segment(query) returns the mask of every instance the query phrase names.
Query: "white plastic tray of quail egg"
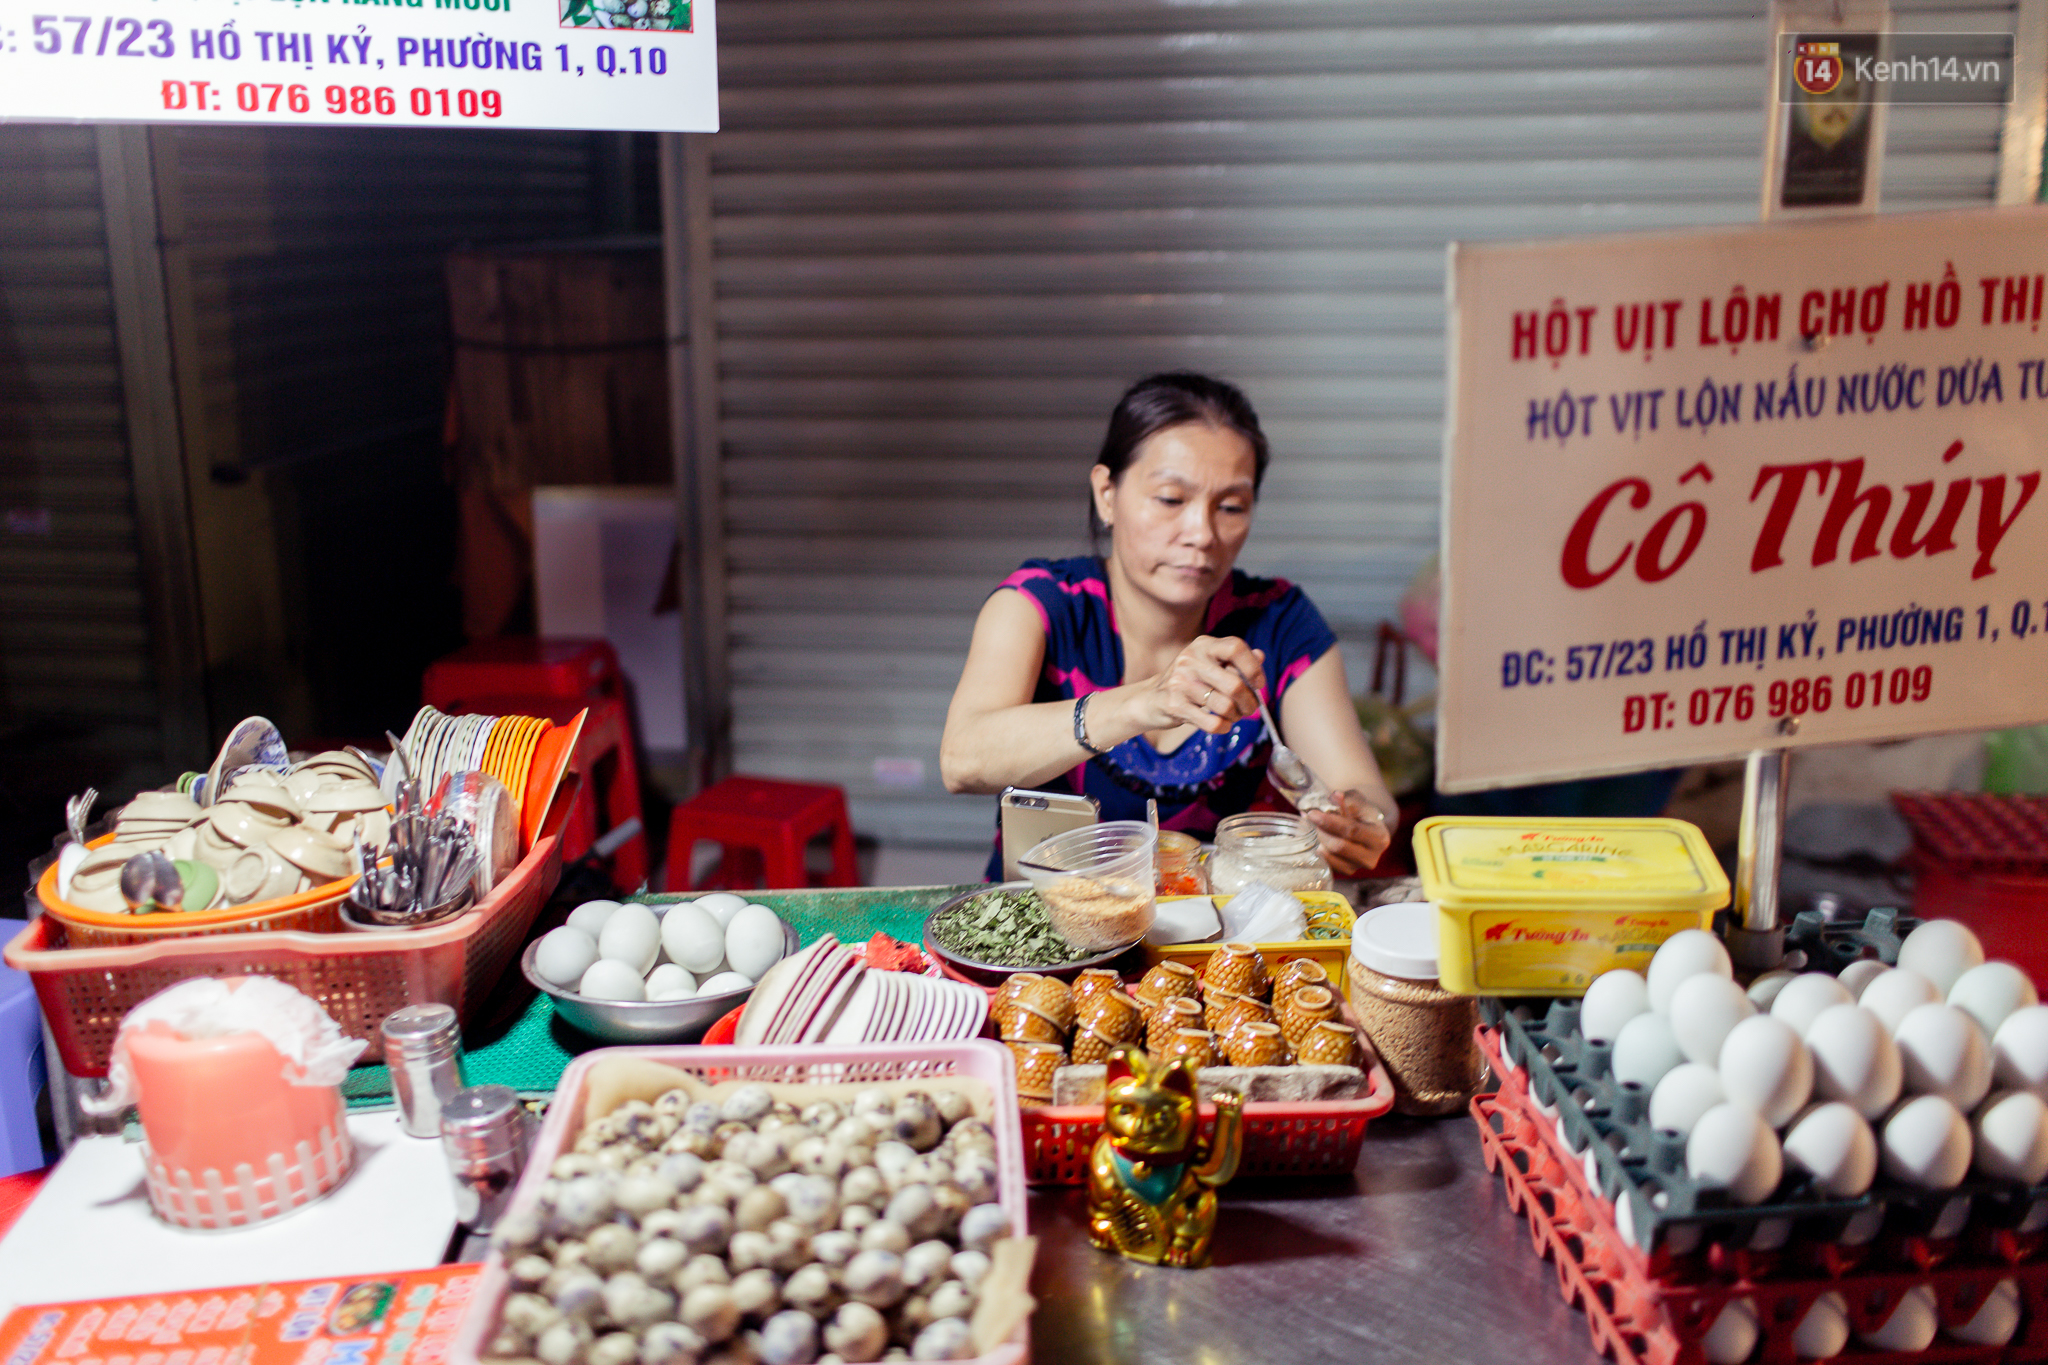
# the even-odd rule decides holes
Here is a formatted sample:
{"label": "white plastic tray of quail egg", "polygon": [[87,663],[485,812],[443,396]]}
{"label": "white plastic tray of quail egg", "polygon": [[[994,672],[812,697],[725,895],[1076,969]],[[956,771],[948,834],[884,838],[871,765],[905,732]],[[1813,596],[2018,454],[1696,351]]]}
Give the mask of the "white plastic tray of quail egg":
{"label": "white plastic tray of quail egg", "polygon": [[749,990],[783,955],[787,942],[782,922],[772,909],[730,892],[712,892],[689,901],[653,905],[607,900],[586,901],[570,913],[565,924],[542,937],[535,953],[533,968],[551,984],[591,999],[626,1001],[672,1001]]}
{"label": "white plastic tray of quail egg", "polygon": [[[1704,1188],[1722,1190],[1735,1205],[1754,1206],[1771,1197],[1787,1168],[1810,1175],[1817,1190],[1830,1198],[1857,1198],[1883,1173],[1901,1185],[1935,1192],[1956,1187],[1969,1174],[2033,1186],[2048,1176],[2048,1012],[2026,974],[2008,962],[1988,961],[1974,933],[1955,920],[1927,920],[1904,940],[1896,968],[1870,959],[1853,963],[1841,973],[1771,971],[1745,989],[1734,981],[1730,957],[1718,938],[1702,930],[1685,930],[1663,943],[1644,974],[1621,968],[1596,977],[1580,1003],[1583,1036],[1612,1042],[1612,1076],[1648,1090],[1650,1126],[1686,1135],[1686,1173]],[[1960,1200],[1931,1231],[1936,1237],[1957,1233],[1969,1210]],[[2048,1225],[2048,1207],[2036,1204],[2021,1230]],[[1852,1224],[1845,1241],[1868,1240],[1878,1229]]]}

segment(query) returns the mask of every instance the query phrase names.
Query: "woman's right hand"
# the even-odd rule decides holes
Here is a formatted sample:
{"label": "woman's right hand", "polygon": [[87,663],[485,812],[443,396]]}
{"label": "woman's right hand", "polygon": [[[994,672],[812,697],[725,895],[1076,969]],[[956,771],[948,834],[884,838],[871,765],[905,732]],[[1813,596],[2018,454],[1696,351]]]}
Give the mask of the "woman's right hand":
{"label": "woman's right hand", "polygon": [[1127,715],[1142,734],[1191,725],[1208,733],[1221,734],[1246,717],[1258,714],[1259,705],[1255,687],[1264,687],[1263,651],[1252,649],[1240,638],[1200,636],[1183,648],[1168,667],[1152,679],[1136,684]]}

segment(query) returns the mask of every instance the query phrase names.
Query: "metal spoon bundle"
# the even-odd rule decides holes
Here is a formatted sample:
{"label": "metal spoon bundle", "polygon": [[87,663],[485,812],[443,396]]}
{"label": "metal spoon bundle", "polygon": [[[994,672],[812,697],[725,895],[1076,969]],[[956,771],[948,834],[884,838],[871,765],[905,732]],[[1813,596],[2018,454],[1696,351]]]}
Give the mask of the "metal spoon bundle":
{"label": "metal spoon bundle", "polygon": [[[440,792],[432,804],[422,805],[418,783],[409,777],[398,784],[388,844],[382,847],[358,841],[353,853],[362,877],[350,891],[349,908],[362,919],[381,926],[416,927],[447,919],[467,909],[475,899],[479,854],[468,830],[454,816],[440,811]],[[411,772],[399,746],[393,748],[402,771]]]}

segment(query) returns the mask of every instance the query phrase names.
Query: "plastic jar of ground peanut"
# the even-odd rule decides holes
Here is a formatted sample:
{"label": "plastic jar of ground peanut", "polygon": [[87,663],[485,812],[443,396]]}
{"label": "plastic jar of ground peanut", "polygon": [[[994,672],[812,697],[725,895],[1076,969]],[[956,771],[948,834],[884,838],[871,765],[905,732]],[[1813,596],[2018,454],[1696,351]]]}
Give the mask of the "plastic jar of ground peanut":
{"label": "plastic jar of ground peanut", "polygon": [[1453,994],[1438,984],[1438,936],[1435,907],[1426,901],[1382,906],[1361,915],[1355,923],[1346,988],[1351,1004],[1395,1085],[1397,1110],[1413,1115],[1443,1115],[1462,1111],[1484,1081],[1484,1061],[1474,1033],[1479,1020],[1476,997]]}

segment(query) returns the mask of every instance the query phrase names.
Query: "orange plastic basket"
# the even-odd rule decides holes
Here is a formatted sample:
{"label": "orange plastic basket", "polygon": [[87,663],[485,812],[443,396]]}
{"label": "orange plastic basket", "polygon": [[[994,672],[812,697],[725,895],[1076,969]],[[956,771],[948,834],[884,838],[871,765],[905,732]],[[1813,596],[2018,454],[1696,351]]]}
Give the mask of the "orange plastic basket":
{"label": "orange plastic basket", "polygon": [[[57,866],[53,863],[39,878],[36,890],[45,912],[63,926],[65,945],[84,948],[159,942],[167,938],[272,931],[338,932],[341,928],[339,906],[356,880],[353,875],[289,896],[216,910],[135,914],[98,912],[65,902],[56,895]],[[96,848],[112,840],[109,834],[87,845]]]}
{"label": "orange plastic basket", "polygon": [[65,948],[54,943],[55,919],[47,914],[31,922],[0,954],[8,965],[29,974],[64,1066],[73,1076],[105,1076],[111,1047],[123,1018],[133,1006],[179,981],[202,976],[265,975],[286,982],[320,1003],[348,1035],[370,1040],[363,1061],[382,1060],[380,1024],[394,1010],[419,1003],[449,1003],[464,1019],[484,999],[516,955],[561,874],[561,826],[574,802],[579,775],[567,777],[545,828],[520,864],[475,909],[444,925],[393,934],[278,931],[172,937],[129,946]]}

